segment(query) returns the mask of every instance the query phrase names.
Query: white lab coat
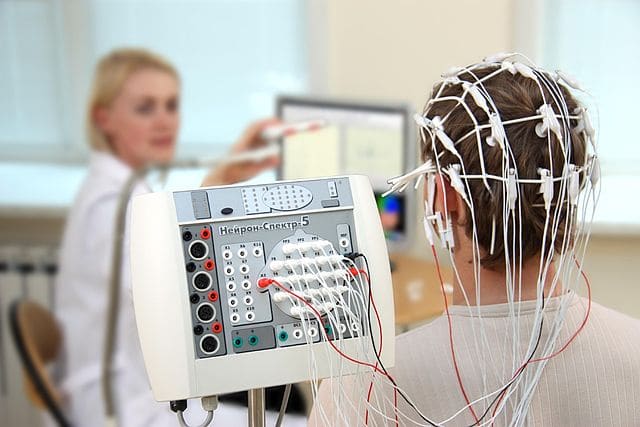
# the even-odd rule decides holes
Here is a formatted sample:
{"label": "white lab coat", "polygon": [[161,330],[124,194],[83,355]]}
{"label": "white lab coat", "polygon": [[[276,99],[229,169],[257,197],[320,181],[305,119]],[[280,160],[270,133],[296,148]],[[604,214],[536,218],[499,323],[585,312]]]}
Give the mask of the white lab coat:
{"label": "white lab coat", "polygon": [[[95,151],[91,156],[88,172],[69,214],[60,253],[60,267],[56,285],[56,314],[63,328],[64,339],[63,374],[61,386],[68,398],[67,414],[75,426],[104,426],[104,409],[101,385],[101,367],[104,342],[109,283],[115,230],[115,218],[119,196],[123,186],[132,170],[113,155]],[[125,238],[122,263],[120,307],[114,357],[114,390],[116,409],[120,426],[176,426],[176,416],[168,408],[168,404],[155,402],[151,393],[138,341],[132,302],[127,238]],[[135,186],[134,195],[149,192],[148,187],[142,183]]]}
{"label": "white lab coat", "polygon": [[[115,217],[120,193],[127,179],[132,172],[131,168],[109,153],[92,152],[88,172],[75,200],[68,217],[61,248],[55,298],[56,315],[63,329],[64,339],[64,350],[61,362],[61,387],[67,398],[66,415],[76,427],[105,425],[104,408],[101,384],[101,369],[114,238]],[[147,379],[135,323],[131,291],[128,230],[125,231],[121,276],[120,307],[113,365],[113,389],[119,427],[158,426],[177,426],[178,420],[167,404],[155,402]],[[246,408],[220,404],[215,414],[213,426],[235,426],[246,425]],[[185,417],[189,423],[199,425],[206,415],[196,400],[191,400]],[[286,418],[286,425],[306,426],[306,418],[298,416]],[[145,183],[138,183],[132,195],[142,194],[151,191]],[[267,418],[272,425],[275,420],[275,413],[267,413]]]}

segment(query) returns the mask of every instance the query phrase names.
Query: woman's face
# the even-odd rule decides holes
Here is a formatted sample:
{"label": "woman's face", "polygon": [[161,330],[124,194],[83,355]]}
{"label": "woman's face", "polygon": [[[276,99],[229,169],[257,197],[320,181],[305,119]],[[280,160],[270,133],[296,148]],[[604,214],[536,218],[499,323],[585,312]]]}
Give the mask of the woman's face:
{"label": "woman's face", "polygon": [[132,167],[139,167],[148,163],[165,163],[171,161],[174,155],[177,134],[180,120],[179,111],[179,84],[175,77],[166,72],[153,69],[144,69],[134,73],[127,78],[120,92],[109,107],[99,107],[95,114],[96,123],[105,135],[115,154],[123,161]]}

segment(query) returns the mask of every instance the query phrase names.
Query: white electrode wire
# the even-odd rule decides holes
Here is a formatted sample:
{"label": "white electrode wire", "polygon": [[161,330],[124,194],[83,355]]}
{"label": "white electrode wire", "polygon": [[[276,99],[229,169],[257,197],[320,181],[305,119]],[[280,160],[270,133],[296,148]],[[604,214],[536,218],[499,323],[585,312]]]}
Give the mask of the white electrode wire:
{"label": "white electrode wire", "polygon": [[[541,249],[540,264],[539,272],[537,282],[538,294],[535,318],[530,338],[529,349],[531,349],[535,336],[535,329],[538,323],[538,317],[542,321],[542,315],[541,311],[542,307],[541,301],[542,295],[542,290],[544,286],[545,279],[547,276],[548,267],[552,258],[553,247],[551,247],[547,262],[546,263],[544,254],[546,246],[547,231],[549,226],[549,207],[547,203],[545,225],[543,235],[543,241]],[[550,129],[547,132],[547,143],[549,151],[550,166],[550,174],[552,178],[554,176],[553,169],[553,156],[551,150],[551,144]],[[544,91],[540,87],[545,106],[547,103]],[[508,397],[516,389],[511,389],[505,400],[509,400]],[[560,206],[556,206],[556,212],[559,212]],[[522,253],[520,253],[520,261],[522,258]],[[518,315],[518,325],[520,318]],[[550,246],[554,245],[552,241]],[[564,184],[563,180],[560,185]],[[541,84],[537,80],[539,86]],[[559,194],[559,201],[561,197]]]}
{"label": "white electrode wire", "polygon": [[[473,198],[469,195],[470,210],[470,214],[472,221],[472,228],[473,232],[472,236],[473,256],[473,266],[475,281],[477,284],[479,281],[479,269],[480,257],[479,244],[477,238],[475,216],[475,210],[473,202]],[[451,222],[449,218],[449,210],[447,204],[447,198],[442,175],[438,175],[436,179],[440,178],[443,195],[444,217],[445,227],[449,228]],[[431,143],[434,154],[438,153],[437,145],[435,141],[435,135],[431,135]],[[436,166],[436,170],[440,171],[443,169],[441,165],[438,156],[434,155]],[[459,154],[454,153],[460,162],[463,174],[466,174],[464,163]],[[474,122],[477,123],[476,119],[466,105],[463,106]],[[480,296],[479,287],[476,287],[476,304],[479,304]],[[465,182],[467,194],[472,195],[467,181],[463,181]],[[474,345],[478,347],[476,338],[474,334]],[[477,315],[481,317],[480,311],[478,308]],[[449,253],[452,249],[447,244]],[[483,371],[483,382],[485,373]],[[449,258],[453,258],[452,253]],[[450,234],[453,231],[449,230]]]}
{"label": "white electrode wire", "polygon": [[[344,425],[348,425],[348,421],[345,414],[349,412],[343,411],[338,411],[334,414],[336,415],[340,414],[345,415],[345,416],[342,421],[344,421]],[[337,407],[340,407],[340,403],[341,402],[337,401],[333,403],[337,405]],[[303,317],[303,318],[303,325],[309,321]],[[349,398],[348,400],[348,396],[344,396],[347,398],[343,400],[351,403]],[[306,316],[307,312],[303,312],[303,316]],[[321,321],[319,320],[316,318],[317,321]],[[352,404],[353,409],[355,409],[355,406],[354,408]],[[324,418],[326,418],[326,413],[325,416]],[[314,315],[315,317],[315,312]]]}
{"label": "white electrode wire", "polygon": [[[557,121],[555,126],[546,129],[549,158],[549,173],[548,184],[553,188],[558,183],[557,193],[551,197],[546,197],[545,222],[538,270],[536,307],[533,325],[528,347],[528,351],[541,350],[535,369],[522,367],[522,371],[511,383],[495,409],[494,414],[488,422],[493,422],[508,404],[513,407],[509,396],[519,394],[517,405],[511,413],[511,425],[521,425],[526,419],[526,415],[536,386],[548,359],[552,354],[564,321],[570,298],[565,296],[568,289],[572,289],[577,280],[573,280],[572,260],[583,260],[592,224],[593,214],[601,188],[594,188],[592,176],[599,166],[589,157],[583,166],[574,169],[570,164],[571,152],[566,152],[572,148],[571,120],[586,120],[569,112],[563,95],[556,80],[550,81],[546,73],[542,73],[534,66],[531,70],[516,68],[519,72],[528,77],[532,75],[538,86],[545,105],[549,105],[543,85],[544,85],[560,113],[551,113]],[[520,316],[515,316],[513,310],[515,302],[515,286],[516,279],[518,284],[518,303],[522,296],[522,264],[523,260],[522,241],[522,210],[519,184],[541,184],[547,180],[544,176],[542,180],[528,179],[517,179],[516,184],[518,217],[520,221],[516,223],[513,211],[503,206],[503,236],[505,240],[506,280],[506,290],[512,321],[512,329],[519,335]],[[459,84],[463,82],[456,76],[467,72],[475,77],[471,70],[482,67],[478,65],[459,70],[457,75],[447,77],[438,89],[437,99],[430,100],[424,114],[428,113],[429,105],[447,99],[454,101],[465,109],[475,125],[474,129],[457,142],[475,133],[481,162],[484,155],[482,142],[480,140],[480,131],[493,125],[479,125],[466,104],[466,94],[470,93],[479,107],[489,114],[489,109],[486,104],[491,104],[500,121],[499,113],[480,81],[465,86],[463,96],[458,99],[454,97],[440,97],[445,87],[450,84]],[[502,166],[502,177],[487,175],[482,164],[482,175],[470,176],[464,170],[465,166],[457,152],[448,148],[460,161],[460,166],[464,171],[458,177],[465,182],[468,200],[473,200],[468,184],[468,179],[482,179],[486,187],[488,178],[506,182],[512,153],[508,141],[505,145],[510,155]],[[472,240],[473,267],[476,289],[476,306],[480,303],[479,248],[474,222],[474,232]],[[579,196],[572,201],[569,196],[569,181],[576,178],[570,175],[570,171],[576,171],[583,176],[584,183],[581,190],[585,190],[586,197]],[[436,135],[427,127],[421,126],[420,133],[425,144],[427,140],[426,134],[430,135],[438,174],[447,171],[438,163],[444,151],[438,151],[435,143]],[[552,130],[557,136],[563,158],[561,175],[555,172],[551,135]],[[549,297],[555,294],[557,287],[561,286],[562,296],[553,311],[546,305],[542,304],[545,287],[549,284]],[[543,315],[548,321],[544,324],[548,330],[546,341],[539,350],[535,341],[540,341]],[[450,221],[444,195],[444,223],[445,233],[450,233]],[[513,123],[528,120],[549,119],[549,112],[528,118],[514,119]],[[403,180],[397,181],[402,191],[413,177],[406,174]],[[510,225],[510,218],[513,218],[513,241],[507,238]],[[594,146],[592,135],[588,131],[583,131],[586,140]],[[564,232],[562,242],[555,242],[560,226]],[[442,127],[450,113],[434,125]],[[464,286],[460,286],[468,306],[469,305]],[[591,207],[591,223],[585,220]],[[575,224],[577,217],[576,212],[579,212],[582,220]],[[450,258],[454,261],[451,246],[448,250]],[[512,348],[516,349],[518,340],[514,340]],[[577,235],[573,237],[571,233],[575,227]],[[502,186],[504,200],[506,192],[505,186]],[[438,137],[444,145],[447,139]],[[554,263],[555,267],[552,275],[549,274]],[[518,351],[512,350],[512,355],[519,355]],[[460,285],[459,275],[452,261]],[[514,168],[517,174],[517,166],[514,159]],[[472,208],[472,220],[476,211]],[[517,305],[520,315],[521,304]],[[418,175],[417,184],[422,176]],[[556,258],[556,246],[559,252]],[[512,123],[505,121],[502,125]],[[584,157],[588,156],[587,149]],[[514,357],[514,361],[520,358]]]}
{"label": "white electrode wire", "polygon": [[[318,368],[314,349],[312,345],[313,341],[309,335],[308,322],[306,319],[306,310],[301,308],[300,315],[302,331],[308,351],[308,362],[309,376],[311,380],[313,400],[317,400],[319,390],[318,377]],[[276,278],[282,286],[287,286],[287,282],[290,289],[294,292],[298,292],[301,296],[303,291],[301,287],[298,291],[295,288],[295,282],[288,277]],[[290,300],[292,307],[300,306],[299,302],[294,300],[292,296],[285,292],[285,294]],[[326,418],[322,421],[328,421],[322,409],[320,416]],[[283,290],[279,290],[279,292],[284,292]],[[297,280],[300,280],[298,276]]]}
{"label": "white electrode wire", "polygon": [[[565,124],[565,130],[566,128],[566,123],[567,122],[563,121],[564,123],[562,124]],[[546,222],[548,223],[548,217],[547,215],[547,220]],[[545,270],[547,269],[540,269],[544,271]],[[544,235],[546,236],[546,230]],[[548,225],[547,223],[547,227],[544,228],[548,228]],[[566,107],[565,109],[565,114],[566,112]],[[556,223],[558,222],[554,221],[552,221]],[[545,247],[543,244],[543,248]],[[541,258],[544,259],[544,257]],[[563,183],[564,185],[564,182]],[[520,240],[521,242],[521,239]],[[521,269],[520,270],[521,272]]]}
{"label": "white electrode wire", "polygon": [[[380,411],[374,405],[373,407],[370,403],[369,408],[370,412],[376,413],[388,421],[394,421],[396,420],[391,418],[386,415],[386,411]],[[372,285],[367,281],[366,286],[363,281],[360,274],[358,277],[354,276],[350,271],[349,273],[353,278],[353,279],[359,282],[360,286],[363,291],[365,286],[369,287]],[[402,413],[398,409],[398,414],[405,418],[414,425],[431,425],[429,424],[422,424],[407,415]],[[352,260],[345,258],[345,263],[357,269],[359,268]],[[383,394],[383,400],[387,403],[391,404],[393,408],[394,406],[388,397],[387,399],[385,394]],[[387,377],[383,376],[381,378],[387,383],[392,385]],[[377,390],[374,383],[373,393],[374,391],[374,398],[377,394]],[[382,349],[382,342],[380,342],[379,350]],[[406,395],[406,393],[400,389],[398,390],[402,392]],[[370,298],[374,298],[373,292]],[[369,333],[373,334],[373,329]],[[372,339],[376,338],[372,335]],[[371,292],[371,288],[369,291]],[[382,332],[378,331],[380,333]]]}
{"label": "white electrode wire", "polygon": [[[332,323],[333,329],[341,335],[341,331],[339,317],[336,319],[332,319],[332,313],[327,309],[327,316],[331,324]],[[329,287],[320,273],[321,271],[316,262],[314,265],[316,268],[316,276],[320,286],[324,286],[327,290]],[[348,402],[353,409],[355,409],[351,401],[345,393],[344,395],[344,390],[339,390],[338,396],[342,396],[346,399],[341,399]],[[332,272],[336,271],[333,267],[332,263],[328,257],[329,254],[322,248],[321,248],[324,253],[325,257],[329,260],[328,264]],[[322,298],[321,304],[326,304],[326,300],[324,298],[324,293],[319,294]],[[333,299],[333,292],[327,292],[327,296],[331,299]],[[339,407],[340,405],[339,400],[335,400],[334,404]],[[302,275],[304,278],[304,269],[301,264],[302,271]],[[299,250],[302,259],[305,255]],[[343,304],[343,307],[349,307],[349,304]],[[339,411],[337,412],[344,414],[347,412]],[[346,418],[343,419],[346,425],[347,421]],[[340,339],[339,343],[341,344],[344,341]],[[349,317],[354,317],[353,313],[348,313],[352,315]],[[308,283],[307,284],[307,288],[309,288]],[[331,302],[334,304],[336,303],[333,301]],[[323,327],[321,324],[319,327]],[[342,372],[339,372],[340,375]],[[334,393],[333,396],[336,396]],[[318,301],[315,302],[318,303]],[[349,322],[349,320],[346,321]],[[321,331],[318,332],[321,333]]]}
{"label": "white electrode wire", "polygon": [[[499,110],[495,104],[482,83],[486,78],[480,79],[471,71],[467,72],[477,81],[473,84],[479,86],[479,90],[491,106],[496,117],[502,128],[501,133],[503,138],[503,142],[500,146],[502,153],[502,178],[504,180],[510,168],[509,160],[513,160],[514,166],[514,172],[517,181],[517,170],[515,158],[511,150],[507,135],[502,124],[502,118]],[[509,257],[507,235],[508,219],[514,214],[506,207],[507,193],[508,187],[504,184],[502,188],[504,204],[503,213],[503,236],[505,252],[505,285],[511,318],[513,318],[513,280],[510,280],[511,276],[511,271]],[[514,339],[512,349],[512,357],[515,357],[516,347]],[[519,194],[519,187],[516,187],[517,194],[515,199],[520,201]],[[503,352],[503,362],[502,366],[505,366],[506,352]],[[484,392],[487,393],[486,383],[483,377]],[[512,330],[516,329],[514,322],[512,320]],[[504,345],[508,341],[505,333],[504,340]],[[480,288],[480,284],[478,281],[475,288]],[[520,216],[520,205],[518,204],[518,211]],[[492,353],[487,345],[487,352]],[[491,76],[496,75],[496,72],[490,74]],[[501,377],[496,376],[497,380]],[[492,128],[492,137],[494,136]],[[503,371],[502,376],[505,376]]]}
{"label": "white electrode wire", "polygon": [[[508,187],[502,185],[503,197],[503,236],[505,252],[505,285],[510,314],[512,331],[519,335],[519,330],[513,316],[515,268],[510,268],[511,264],[509,258],[507,231],[509,218],[513,217],[513,212],[507,209],[507,194]],[[479,90],[486,100],[491,106],[496,117],[502,128],[500,132],[503,138],[503,142],[499,145],[502,153],[502,170],[503,178],[505,178],[511,168],[509,161],[512,160],[514,165],[514,177],[517,183],[518,177],[517,163],[509,143],[508,136],[502,124],[502,119],[499,109],[482,83],[488,78],[479,79],[475,73],[469,71],[468,73],[477,81],[473,84],[479,86]],[[518,356],[518,350],[515,338],[512,343],[512,360],[517,360]],[[516,199],[518,202],[518,212],[519,218],[521,218],[520,191],[519,185],[516,188]],[[487,392],[486,379],[483,375],[483,388],[485,395]],[[506,352],[503,352],[503,361],[502,366],[505,367]],[[498,381],[505,375],[504,368],[501,376],[495,375]],[[514,219],[513,239],[515,239],[516,231],[515,228],[516,224]],[[521,237],[522,225],[522,221],[519,221],[519,230]],[[503,346],[505,346],[508,338],[505,333]],[[481,287],[479,281],[475,284],[477,290]],[[486,353],[493,354],[487,345]],[[521,277],[519,277],[518,283],[521,288]],[[519,261],[521,271],[522,264],[520,256]],[[494,72],[489,75],[491,76],[498,75]],[[512,242],[515,251],[515,240]],[[492,128],[492,138],[494,132]],[[490,114],[487,112],[488,119]]]}

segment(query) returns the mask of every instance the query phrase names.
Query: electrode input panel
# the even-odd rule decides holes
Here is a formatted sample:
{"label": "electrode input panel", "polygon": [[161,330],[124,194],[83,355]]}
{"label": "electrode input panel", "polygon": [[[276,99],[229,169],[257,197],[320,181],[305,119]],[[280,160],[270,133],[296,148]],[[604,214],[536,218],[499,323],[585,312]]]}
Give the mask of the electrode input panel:
{"label": "electrode input panel", "polygon": [[[357,252],[352,194],[348,176],[268,185],[220,187],[173,193],[183,254],[187,287],[184,291],[189,294],[194,352],[197,359],[201,359],[312,343],[327,339],[347,339],[354,335],[364,335],[365,329],[361,315],[356,322],[351,319],[354,312],[362,313],[363,300],[354,298],[348,292],[356,278],[346,265],[344,255]],[[329,314],[334,321],[325,320]]]}

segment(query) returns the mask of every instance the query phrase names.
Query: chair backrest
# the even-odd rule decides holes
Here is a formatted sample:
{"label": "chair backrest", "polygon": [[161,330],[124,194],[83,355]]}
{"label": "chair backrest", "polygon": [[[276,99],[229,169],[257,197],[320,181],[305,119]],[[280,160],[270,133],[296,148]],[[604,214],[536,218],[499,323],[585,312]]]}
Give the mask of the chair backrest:
{"label": "chair backrest", "polygon": [[46,368],[47,363],[53,361],[57,356],[62,344],[62,333],[55,318],[47,309],[32,301],[22,299],[12,302],[10,309],[10,326],[13,338],[25,372],[25,387],[28,398],[36,407],[47,409],[60,426],[70,426],[61,409],[61,394],[57,389]]}

